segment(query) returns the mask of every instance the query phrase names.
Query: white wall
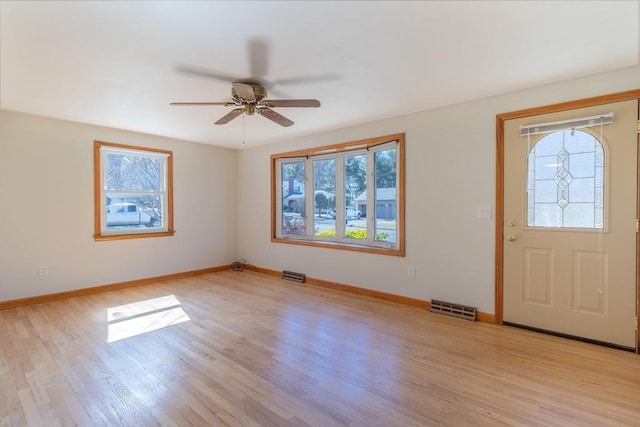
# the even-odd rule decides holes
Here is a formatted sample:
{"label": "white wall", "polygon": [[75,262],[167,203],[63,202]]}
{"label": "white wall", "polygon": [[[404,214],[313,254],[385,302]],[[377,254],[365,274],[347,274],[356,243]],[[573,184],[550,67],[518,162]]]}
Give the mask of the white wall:
{"label": "white wall", "polygon": [[[79,124],[0,110],[0,301],[9,300],[229,264],[237,258],[237,188],[235,180],[237,165],[237,151],[102,127]],[[174,154],[174,216],[175,236],[169,237],[96,242],[93,238],[93,140],[113,142],[172,150]],[[40,276],[37,271],[40,265],[48,266],[48,275]]]}
{"label": "white wall", "polygon": [[[501,96],[424,112],[242,151],[239,155],[238,171],[239,193],[239,256],[252,264],[275,270],[286,269],[305,273],[312,277],[384,292],[426,300],[440,299],[478,307],[483,312],[494,313],[494,221],[476,220],[476,208],[483,206],[495,207],[495,115],[502,113],[640,88],[640,66]],[[391,134],[406,132],[406,257],[402,258],[270,242],[269,216],[270,208],[269,158],[270,154]],[[408,266],[416,267],[416,277],[412,279],[407,276]]]}
{"label": "white wall", "polygon": [[[600,75],[382,121],[262,147],[237,151],[136,133],[0,111],[0,301],[15,299],[223,265],[242,257],[254,265],[277,270],[287,269],[303,272],[312,277],[420,299],[441,299],[474,306],[487,313],[494,313],[494,222],[476,219],[477,206],[495,206],[495,114],[640,88],[640,66]],[[269,158],[270,154],[390,134],[405,131],[407,138],[406,187],[406,257],[402,258],[319,248],[270,243],[269,217],[270,207]],[[92,152],[94,139],[174,150],[174,171],[175,237],[98,242],[93,241],[93,173]],[[416,266],[416,279],[407,278],[407,266]],[[38,276],[38,266],[47,265],[49,275]]]}

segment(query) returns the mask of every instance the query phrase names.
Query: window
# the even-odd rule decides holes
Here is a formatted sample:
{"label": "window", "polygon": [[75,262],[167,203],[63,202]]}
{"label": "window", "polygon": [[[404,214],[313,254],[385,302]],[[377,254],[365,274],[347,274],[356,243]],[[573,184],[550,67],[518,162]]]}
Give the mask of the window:
{"label": "window", "polygon": [[529,151],[528,160],[527,208],[528,226],[533,227],[562,228],[581,228],[604,229],[604,169],[605,159],[603,146],[597,138],[588,132],[569,129],[548,134],[539,140]]}
{"label": "window", "polygon": [[94,146],[94,214],[95,218],[94,235],[95,240],[108,240],[128,238],[155,237],[173,235],[172,180],[172,151],[145,148],[95,141]]}
{"label": "window", "polygon": [[302,151],[272,155],[273,198],[272,221],[272,242],[309,245],[400,256],[404,256],[404,134],[389,136]]}

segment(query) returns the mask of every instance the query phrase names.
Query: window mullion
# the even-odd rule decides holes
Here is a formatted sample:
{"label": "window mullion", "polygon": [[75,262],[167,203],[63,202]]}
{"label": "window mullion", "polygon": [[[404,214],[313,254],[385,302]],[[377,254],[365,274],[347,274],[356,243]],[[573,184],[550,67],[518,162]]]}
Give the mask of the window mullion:
{"label": "window mullion", "polygon": [[375,164],[375,151],[367,151],[367,169],[369,177],[367,184],[366,211],[367,219],[365,223],[367,231],[367,241],[371,243],[375,242],[375,220],[376,216],[375,195],[377,188],[376,189]]}
{"label": "window mullion", "polygon": [[345,165],[344,156],[342,155],[336,157],[336,195],[335,208],[336,216],[335,220],[336,232],[336,239],[343,240],[345,231],[345,193]]}
{"label": "window mullion", "polygon": [[314,221],[315,211],[314,207],[315,203],[315,189],[313,185],[313,163],[312,159],[308,158],[305,161],[304,187],[303,192],[305,195],[305,233],[307,237],[311,237],[315,235],[314,228]]}

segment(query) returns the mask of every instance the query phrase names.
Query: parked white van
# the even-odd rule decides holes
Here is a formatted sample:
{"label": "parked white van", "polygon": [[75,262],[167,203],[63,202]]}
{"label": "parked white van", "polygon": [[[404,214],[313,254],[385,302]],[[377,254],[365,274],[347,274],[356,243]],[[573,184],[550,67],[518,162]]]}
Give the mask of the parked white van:
{"label": "parked white van", "polygon": [[145,225],[149,227],[156,227],[161,225],[161,219],[153,215],[153,212],[142,209],[135,203],[115,203],[107,206],[107,226],[128,226]]}

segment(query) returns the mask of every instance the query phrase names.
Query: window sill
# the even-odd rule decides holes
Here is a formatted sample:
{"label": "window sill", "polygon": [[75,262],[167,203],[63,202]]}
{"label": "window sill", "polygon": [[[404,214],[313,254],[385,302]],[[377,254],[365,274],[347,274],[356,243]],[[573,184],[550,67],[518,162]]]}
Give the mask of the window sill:
{"label": "window sill", "polygon": [[404,257],[405,255],[404,247],[402,245],[398,248],[386,248],[352,243],[335,242],[311,240],[297,239],[293,238],[289,239],[272,237],[271,241],[275,243],[279,243],[324,248],[376,254],[382,255]]}
{"label": "window sill", "polygon": [[118,234],[105,234],[107,235],[99,234],[94,234],[93,237],[95,241],[125,240],[126,239],[150,238],[157,237],[169,237],[175,235],[175,230],[170,230],[165,232],[156,232],[140,233]]}

